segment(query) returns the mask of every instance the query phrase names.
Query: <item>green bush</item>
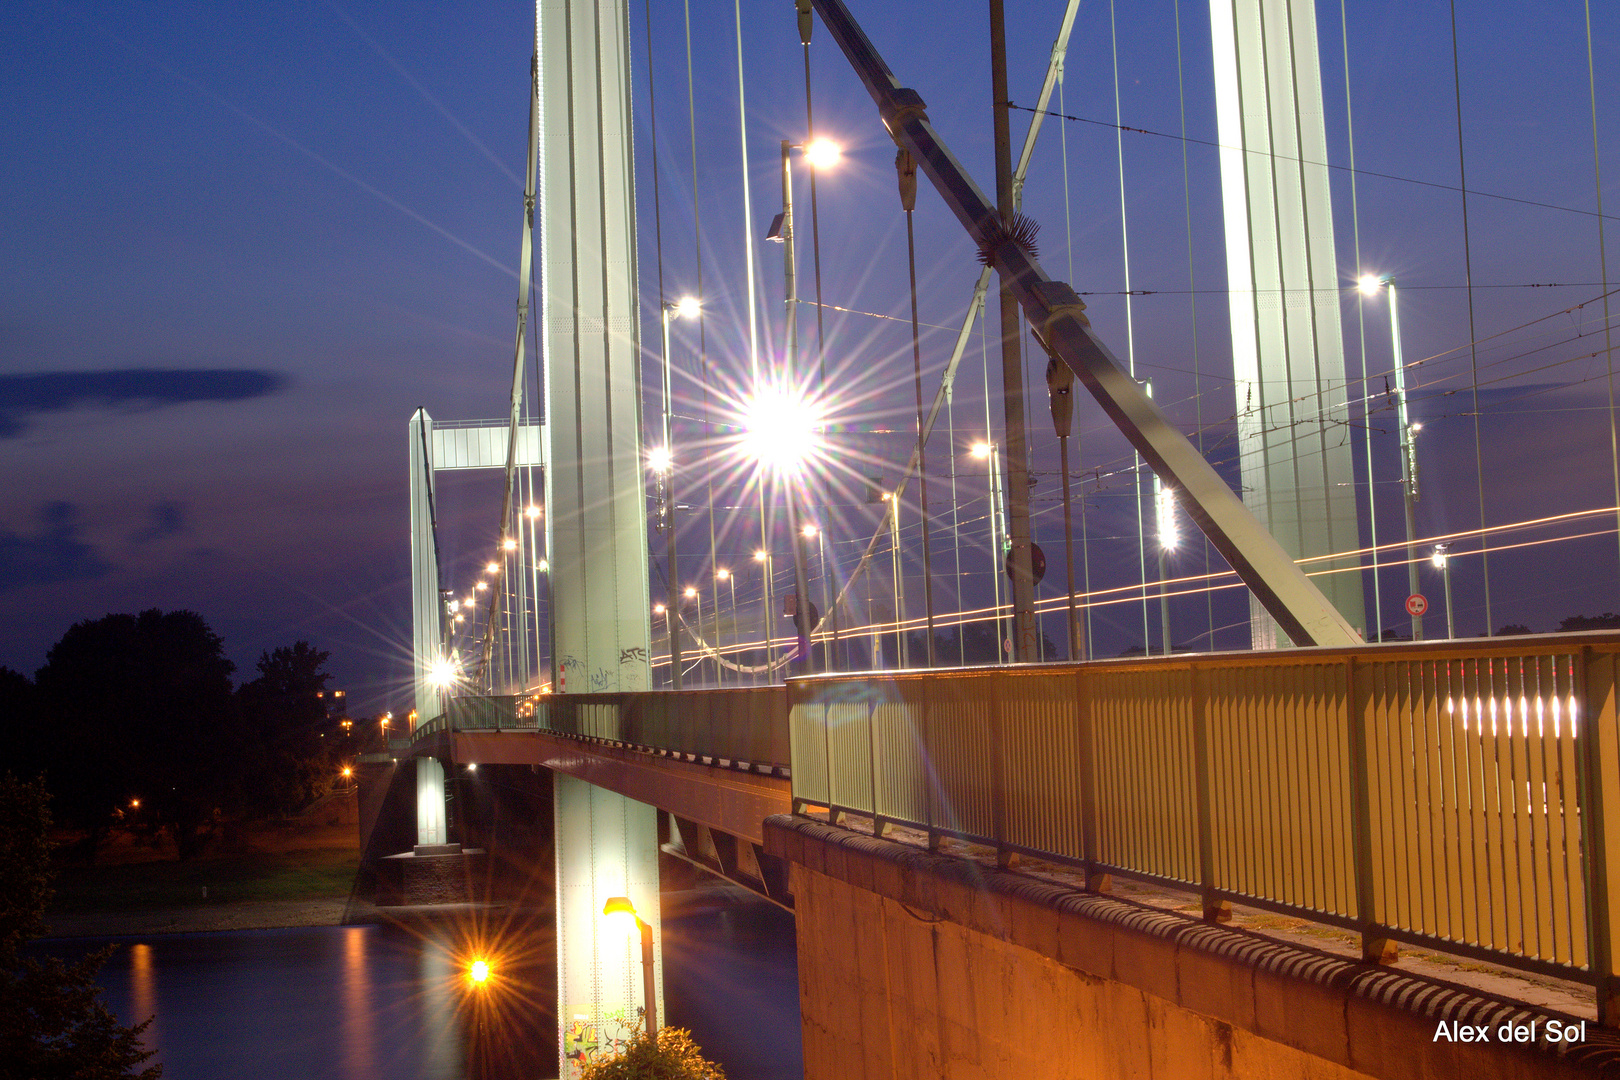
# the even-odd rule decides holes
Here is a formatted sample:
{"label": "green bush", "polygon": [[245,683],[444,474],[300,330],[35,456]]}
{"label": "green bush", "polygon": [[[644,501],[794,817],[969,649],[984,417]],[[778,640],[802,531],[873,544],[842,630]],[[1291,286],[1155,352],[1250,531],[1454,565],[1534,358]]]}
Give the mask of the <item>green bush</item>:
{"label": "green bush", "polygon": [[686,1030],[677,1028],[662,1028],[653,1039],[642,1032],[634,1036],[622,1054],[586,1064],[581,1080],[725,1080],[724,1072],[720,1067],[703,1058]]}

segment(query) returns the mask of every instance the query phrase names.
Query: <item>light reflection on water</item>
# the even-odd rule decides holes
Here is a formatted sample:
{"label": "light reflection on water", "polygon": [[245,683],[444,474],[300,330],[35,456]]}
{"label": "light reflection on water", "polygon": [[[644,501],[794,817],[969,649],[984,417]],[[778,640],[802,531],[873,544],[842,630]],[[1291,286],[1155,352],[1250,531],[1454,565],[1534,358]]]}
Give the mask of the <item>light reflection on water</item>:
{"label": "light reflection on water", "polygon": [[[555,976],[536,948],[513,948],[493,993],[471,990],[465,979],[465,934],[451,923],[409,929],[375,926],[325,927],[125,938],[100,975],[105,1001],[124,1023],[156,1017],[145,1038],[163,1064],[165,1080],[231,1080],[277,1076],[339,1080],[515,1080],[557,1076],[557,1058],[549,989]],[[736,1080],[795,1080],[802,1075],[792,917],[760,902],[739,902],[735,895],[708,889],[709,900],[664,918],[667,1023],[691,1028],[698,1044]],[[70,957],[99,942],[52,942],[48,951]],[[545,925],[526,932],[531,940],[550,936]]]}

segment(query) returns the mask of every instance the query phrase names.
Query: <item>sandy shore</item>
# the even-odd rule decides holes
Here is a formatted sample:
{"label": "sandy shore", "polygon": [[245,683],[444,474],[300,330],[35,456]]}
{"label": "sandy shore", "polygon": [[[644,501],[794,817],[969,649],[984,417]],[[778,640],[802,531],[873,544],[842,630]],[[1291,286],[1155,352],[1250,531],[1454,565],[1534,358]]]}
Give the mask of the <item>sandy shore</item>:
{"label": "sandy shore", "polygon": [[376,908],[368,902],[333,899],[286,901],[264,901],[199,905],[138,911],[51,913],[47,916],[50,938],[63,938],[144,935],[313,926],[329,926],[376,921]]}

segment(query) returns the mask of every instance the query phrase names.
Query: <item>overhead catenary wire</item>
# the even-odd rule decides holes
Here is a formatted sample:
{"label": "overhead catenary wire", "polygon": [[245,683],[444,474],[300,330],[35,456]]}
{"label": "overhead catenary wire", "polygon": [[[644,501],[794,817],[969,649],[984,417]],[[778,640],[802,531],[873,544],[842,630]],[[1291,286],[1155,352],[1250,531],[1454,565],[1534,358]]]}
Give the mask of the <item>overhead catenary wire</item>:
{"label": "overhead catenary wire", "polygon": [[[1338,171],[1348,171],[1349,166],[1294,158],[1261,150],[1250,150],[1196,137],[1178,135],[1141,127],[1124,125],[1118,120],[1108,121],[1057,112],[1008,102],[1010,108],[1033,113],[1042,113],[1067,121],[1114,129],[1122,132],[1175,140],[1184,139],[1189,143],[1215,149],[1262,155],[1275,160]],[[1470,193],[1476,196],[1583,216],[1595,215],[1592,211],[1493,192],[1475,190]],[[1356,172],[1363,177],[1388,180],[1458,193],[1465,190],[1459,186],[1359,168]]]}

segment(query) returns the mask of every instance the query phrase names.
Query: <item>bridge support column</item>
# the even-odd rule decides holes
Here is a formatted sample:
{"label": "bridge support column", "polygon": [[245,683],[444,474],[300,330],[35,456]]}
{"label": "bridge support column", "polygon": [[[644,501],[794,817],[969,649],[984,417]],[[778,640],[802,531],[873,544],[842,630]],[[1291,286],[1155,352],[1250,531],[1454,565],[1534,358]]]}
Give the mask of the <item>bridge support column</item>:
{"label": "bridge support column", "polygon": [[443,845],[447,843],[445,784],[445,773],[442,765],[436,758],[424,756],[416,759],[417,817],[417,838],[416,843],[419,847]]}
{"label": "bridge support column", "polygon": [[645,995],[639,938],[635,928],[602,915],[608,897],[629,896],[640,918],[653,928],[657,1015],[663,1017],[657,820],[655,808],[570,776],[554,774],[558,993],[558,1014],[562,1029],[561,1077],[578,1077],[586,1061],[619,1051],[640,1027]]}
{"label": "bridge support column", "polygon": [[[1287,553],[1296,559],[1359,549],[1340,311],[1340,288],[1335,253],[1315,15],[1313,0],[1210,0],[1212,29],[1238,427],[1245,503]],[[1340,570],[1314,579],[1351,627],[1366,627],[1359,558],[1312,566],[1312,570]],[[1290,644],[1258,602],[1251,602],[1251,634],[1257,649]]]}

